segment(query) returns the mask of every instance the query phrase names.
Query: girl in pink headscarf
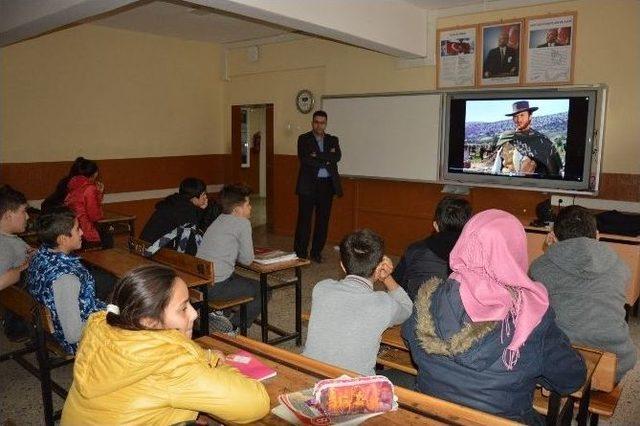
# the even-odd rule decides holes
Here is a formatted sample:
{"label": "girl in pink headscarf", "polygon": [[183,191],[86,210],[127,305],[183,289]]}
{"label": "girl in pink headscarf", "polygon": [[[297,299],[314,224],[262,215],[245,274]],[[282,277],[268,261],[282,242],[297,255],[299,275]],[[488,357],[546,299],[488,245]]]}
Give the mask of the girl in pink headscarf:
{"label": "girl in pink headscarf", "polygon": [[532,408],[533,392],[537,383],[562,394],[571,393],[583,384],[585,377],[585,365],[580,355],[571,348],[569,340],[556,325],[545,288],[527,276],[528,260],[525,231],[515,216],[499,210],[489,210],[477,214],[467,223],[450,256],[450,267],[453,272],[445,282],[435,278],[426,282],[419,290],[412,317],[403,325],[403,335],[409,345],[413,359],[418,368],[417,389],[424,393],[529,424],[544,424],[541,418]]}

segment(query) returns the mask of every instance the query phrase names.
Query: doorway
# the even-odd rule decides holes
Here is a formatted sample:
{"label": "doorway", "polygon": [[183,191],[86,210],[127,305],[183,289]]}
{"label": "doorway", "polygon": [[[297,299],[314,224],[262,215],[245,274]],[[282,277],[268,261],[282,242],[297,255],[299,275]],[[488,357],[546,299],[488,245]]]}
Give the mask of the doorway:
{"label": "doorway", "polygon": [[231,117],[232,125],[232,174],[235,182],[241,182],[249,186],[252,190],[252,227],[265,226],[268,231],[272,231],[273,221],[273,170],[274,154],[273,125],[274,111],[273,104],[254,104],[250,105],[233,105]]}

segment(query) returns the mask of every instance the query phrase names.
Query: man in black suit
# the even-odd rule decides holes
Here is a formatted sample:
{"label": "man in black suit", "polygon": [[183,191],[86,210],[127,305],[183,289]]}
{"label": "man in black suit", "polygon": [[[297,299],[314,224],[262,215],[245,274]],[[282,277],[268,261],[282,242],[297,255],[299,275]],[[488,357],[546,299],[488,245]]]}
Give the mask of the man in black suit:
{"label": "man in black suit", "polygon": [[342,196],[342,189],[337,164],[341,158],[341,153],[338,138],[325,133],[327,122],[327,114],[323,111],[317,111],[313,114],[312,125],[312,131],[300,135],[298,139],[298,156],[300,165],[296,189],[299,201],[297,222],[294,245],[294,249],[299,258],[308,258],[307,251],[310,235],[312,217],[315,209],[315,222],[311,249],[309,258],[318,263],[322,262],[321,253],[326,241],[331,208],[334,195]]}
{"label": "man in black suit", "polygon": [[519,65],[518,50],[512,48],[507,45],[509,37],[508,32],[504,31],[499,35],[498,42],[498,47],[490,50],[483,65],[483,74],[484,78],[500,77],[517,76]]}

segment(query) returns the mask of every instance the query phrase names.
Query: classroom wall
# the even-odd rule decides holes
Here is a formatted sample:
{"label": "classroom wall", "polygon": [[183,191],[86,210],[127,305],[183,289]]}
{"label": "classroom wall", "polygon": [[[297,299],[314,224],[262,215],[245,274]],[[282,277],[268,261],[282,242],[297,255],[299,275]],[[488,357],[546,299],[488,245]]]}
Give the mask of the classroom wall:
{"label": "classroom wall", "polygon": [[[116,193],[176,188],[183,177],[194,174],[212,184],[223,184],[229,158],[227,145],[222,138],[223,84],[220,75],[220,47],[214,44],[188,41],[94,25],[81,25],[3,48],[0,54],[1,102],[0,182],[15,185],[31,199],[43,198],[51,191],[60,177],[68,171],[71,160],[80,155],[97,160],[102,172],[107,193]],[[135,207],[133,202],[124,205],[125,211],[130,207],[146,221],[156,199],[143,202],[144,207]]]}
{"label": "classroom wall", "polygon": [[[295,110],[295,94],[302,89],[311,89],[319,104],[321,95],[435,90],[435,66],[406,67],[406,63],[385,55],[325,40],[307,39],[261,46],[259,62],[249,62],[244,49],[232,49],[229,54],[230,81],[225,94],[225,105],[266,102],[275,103],[275,176],[276,200],[275,231],[292,235],[296,217],[295,177],[297,170],[296,145],[297,135],[310,129],[311,115],[303,115]],[[639,120],[630,119],[640,108],[640,85],[637,78],[640,68],[636,51],[640,43],[640,3],[630,0],[609,1],[605,9],[598,0],[581,0],[439,19],[439,28],[566,11],[577,11],[575,84],[606,83],[610,88],[605,142],[601,198],[640,202],[640,146],[637,142],[640,126]],[[418,236],[430,232],[434,205],[441,196],[441,185],[374,180],[348,179],[345,183],[345,196],[335,201],[329,238],[335,242],[350,229],[367,226],[381,230],[394,251],[399,251]],[[528,191],[473,188],[469,196],[476,210],[493,207],[502,208],[520,216],[535,216],[535,205],[549,195]],[[327,130],[331,133],[331,116]],[[230,133],[225,125],[225,135]]]}

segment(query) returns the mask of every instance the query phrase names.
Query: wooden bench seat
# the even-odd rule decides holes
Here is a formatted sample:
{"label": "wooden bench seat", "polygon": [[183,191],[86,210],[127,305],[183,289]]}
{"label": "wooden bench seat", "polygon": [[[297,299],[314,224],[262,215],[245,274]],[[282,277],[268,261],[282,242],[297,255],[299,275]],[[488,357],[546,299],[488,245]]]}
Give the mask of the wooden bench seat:
{"label": "wooden bench seat", "polygon": [[[6,353],[0,354],[0,362],[13,360],[34,376],[40,380],[44,414],[44,422],[46,426],[54,425],[55,419],[60,419],[61,411],[53,412],[52,392],[56,393],[64,400],[69,392],[51,379],[51,370],[73,362],[74,356],[65,352],[61,347],[52,337],[54,328],[50,311],[44,306],[36,302],[28,292],[17,284],[0,291],[0,306],[6,310],[11,312],[23,321],[31,326],[32,334],[31,338],[23,348]],[[36,356],[36,364],[24,358],[24,356],[34,352]]]}

